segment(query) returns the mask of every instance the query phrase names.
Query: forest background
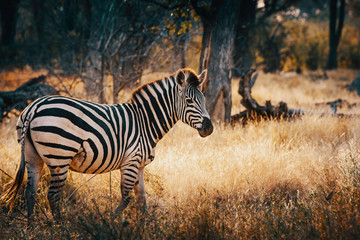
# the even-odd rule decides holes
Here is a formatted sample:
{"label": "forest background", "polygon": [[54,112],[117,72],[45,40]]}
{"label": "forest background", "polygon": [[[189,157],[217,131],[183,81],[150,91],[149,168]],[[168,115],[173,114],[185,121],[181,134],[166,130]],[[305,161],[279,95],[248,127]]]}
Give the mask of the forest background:
{"label": "forest background", "polygon": [[[360,234],[360,121],[358,117],[340,118],[332,115],[327,102],[342,99],[344,104],[337,111],[349,115],[358,115],[360,103],[358,94],[345,88],[360,72],[360,2],[356,0],[251,0],[247,1],[215,0],[129,0],[125,1],[105,0],[2,0],[0,4],[1,23],[0,52],[0,91],[13,91],[31,78],[45,75],[47,84],[55,88],[60,94],[107,104],[126,102],[133,90],[144,83],[161,78],[183,67],[189,67],[199,72],[206,67],[209,72],[207,106],[216,125],[213,134],[205,139],[200,139],[193,130],[180,123],[158,144],[156,160],[145,169],[145,185],[148,203],[148,212],[144,223],[134,201],[124,213],[121,222],[110,215],[121,200],[119,172],[100,175],[88,181],[92,176],[71,172],[63,192],[62,206],[63,220],[61,225],[53,223],[46,197],[50,172],[44,170],[34,214],[37,224],[32,230],[26,230],[25,201],[20,196],[13,214],[8,214],[5,207],[0,206],[0,238],[39,238],[92,239],[97,238],[136,239],[356,239]],[[292,121],[261,121],[232,125],[226,123],[232,115],[244,110],[237,90],[241,76],[250,68],[256,68],[260,74],[251,94],[262,105],[269,99],[276,104],[284,100],[291,108],[308,110],[302,118]],[[0,193],[15,174],[19,161],[20,151],[15,138],[15,122],[19,111],[12,111],[0,124]],[[75,198],[68,198],[79,187]]]}
{"label": "forest background", "polygon": [[[190,67],[200,71],[206,67],[209,71],[208,78],[207,107],[211,115],[218,115],[217,118],[229,121],[231,113],[231,78],[240,76],[251,67],[268,72],[277,72],[345,68],[356,69],[360,68],[359,23],[359,0],[318,0],[308,1],[296,0],[223,1],[211,0],[171,1],[149,0],[109,1],[86,0],[82,1],[70,0],[59,1],[31,0],[6,0],[1,2],[1,24],[0,67],[3,72],[8,69],[29,67],[35,70],[46,70],[46,75],[58,77],[57,87],[67,95],[73,95],[67,85],[62,83],[62,77],[73,78],[70,84],[70,89],[79,83],[83,84],[87,99],[103,103],[117,103],[122,90],[133,89],[147,81],[146,75],[156,72],[172,72],[184,67]],[[2,79],[4,89],[16,81],[6,82]]]}

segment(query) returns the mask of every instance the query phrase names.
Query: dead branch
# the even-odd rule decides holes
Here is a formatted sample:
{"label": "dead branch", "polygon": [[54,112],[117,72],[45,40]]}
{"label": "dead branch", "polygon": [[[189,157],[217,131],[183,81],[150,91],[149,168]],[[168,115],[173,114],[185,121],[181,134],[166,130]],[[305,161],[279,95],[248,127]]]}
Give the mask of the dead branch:
{"label": "dead branch", "polygon": [[[321,103],[315,103],[315,106],[330,106],[332,110],[332,114],[321,112],[306,112],[301,109],[289,109],[286,102],[280,102],[277,106],[273,106],[270,100],[266,101],[265,106],[260,105],[251,95],[251,90],[254,85],[257,78],[258,74],[255,74],[252,78],[252,74],[256,71],[254,69],[250,69],[243,74],[240,79],[238,92],[242,97],[241,104],[247,109],[239,113],[231,116],[231,123],[234,124],[240,122],[244,125],[249,121],[259,121],[260,119],[271,120],[288,120],[300,117],[306,113],[307,115],[332,116],[343,118],[347,118],[360,117],[360,115],[356,114],[349,114],[337,113],[338,109],[346,108],[350,109],[359,105],[355,103],[350,104],[347,100],[339,99],[332,101]],[[359,89],[360,93],[360,88],[357,88],[358,84],[360,87],[360,77],[358,76],[350,86],[349,84],[347,88],[355,90]]]}
{"label": "dead branch", "polygon": [[353,91],[355,90],[359,96],[360,94],[360,73],[352,82],[352,83],[346,86],[348,90]]}
{"label": "dead branch", "polygon": [[350,109],[357,106],[359,104],[355,103],[350,103],[345,99],[338,99],[334,101],[332,101],[321,103],[315,103],[315,106],[319,107],[320,106],[330,106],[332,111],[332,114],[337,114],[337,110],[340,109],[347,108],[345,109]]}
{"label": "dead branch", "polygon": [[9,113],[13,110],[17,110],[21,111],[27,106],[29,102],[33,101],[38,98],[46,95],[57,94],[57,90],[51,86],[50,86],[45,83],[46,77],[42,75],[40,77],[31,79],[19,87],[14,91],[8,91],[0,92],[0,121],[5,117],[7,117]]}
{"label": "dead branch", "polygon": [[281,119],[291,119],[295,117],[299,117],[303,115],[303,111],[299,109],[289,109],[285,102],[280,102],[277,106],[273,106],[270,100],[266,101],[265,106],[260,105],[251,95],[251,90],[254,85],[257,78],[258,74],[255,74],[252,78],[252,74],[256,71],[254,69],[250,69],[242,75],[239,83],[239,87],[238,92],[242,97],[241,103],[246,109],[238,114],[231,116],[231,123],[242,122],[243,126],[249,121],[264,119],[270,120]]}

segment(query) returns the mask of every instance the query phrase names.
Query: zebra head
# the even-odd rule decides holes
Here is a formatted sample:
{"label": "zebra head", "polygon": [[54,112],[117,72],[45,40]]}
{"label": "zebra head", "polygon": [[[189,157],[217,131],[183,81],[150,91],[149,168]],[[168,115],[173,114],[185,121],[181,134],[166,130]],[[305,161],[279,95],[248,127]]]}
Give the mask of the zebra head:
{"label": "zebra head", "polygon": [[180,69],[175,75],[176,82],[178,86],[177,112],[178,118],[190,126],[198,130],[200,136],[203,137],[209,136],[213,131],[213,126],[208,113],[205,106],[205,98],[202,92],[207,73],[207,70],[204,70],[199,76],[193,71],[189,69]]}

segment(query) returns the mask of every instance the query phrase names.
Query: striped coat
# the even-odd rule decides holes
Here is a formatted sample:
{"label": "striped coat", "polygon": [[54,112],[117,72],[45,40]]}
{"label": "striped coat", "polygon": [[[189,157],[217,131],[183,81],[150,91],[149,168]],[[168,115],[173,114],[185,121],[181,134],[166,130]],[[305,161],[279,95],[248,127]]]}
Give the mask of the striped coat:
{"label": "striped coat", "polygon": [[198,130],[200,136],[205,137],[212,133],[213,127],[206,109],[204,97],[201,91],[203,82],[206,78],[206,71],[199,75],[189,69],[182,69],[166,78],[144,85],[135,91],[129,103],[110,105],[103,105],[61,96],[46,96],[35,101],[24,110],[17,123],[17,132],[18,140],[21,145],[21,162],[16,177],[8,190],[2,197],[2,201],[6,201],[12,208],[23,179],[24,172],[26,166],[28,173],[28,181],[25,193],[28,207],[28,217],[32,215],[36,194],[36,190],[44,163],[49,167],[51,174],[51,178],[48,199],[55,219],[60,217],[59,207],[60,189],[64,186],[69,168],[77,172],[94,174],[105,173],[113,170],[120,169],[121,173],[122,204],[119,209],[124,209],[130,201],[129,194],[134,188],[136,197],[141,206],[145,208],[144,167],[154,159],[154,150],[157,143],[172,127],[179,120]]}

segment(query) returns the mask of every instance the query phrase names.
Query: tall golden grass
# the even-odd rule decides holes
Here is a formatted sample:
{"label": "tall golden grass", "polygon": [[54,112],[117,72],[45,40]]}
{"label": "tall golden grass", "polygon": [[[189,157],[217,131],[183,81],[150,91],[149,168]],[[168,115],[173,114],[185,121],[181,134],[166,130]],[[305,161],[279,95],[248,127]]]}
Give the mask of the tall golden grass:
{"label": "tall golden grass", "polygon": [[[26,230],[25,206],[23,198],[19,198],[16,210],[8,216],[5,210],[0,213],[0,238],[28,238],[129,239],[302,239],[308,238],[339,239],[356,239],[360,234],[360,118],[340,118],[309,114],[293,121],[264,121],[231,127],[223,124],[217,124],[213,134],[205,139],[199,137],[196,131],[180,122],[157,144],[155,161],[145,168],[145,182],[148,210],[144,217],[138,213],[135,201],[124,211],[123,218],[113,218],[111,214],[121,199],[119,172],[100,175],[86,182],[92,176],[71,172],[63,192],[62,224],[53,223],[46,197],[50,173],[46,170],[39,187],[37,202],[35,209],[35,223],[32,229]],[[314,108],[314,103],[335,100],[341,97],[352,103],[360,103],[360,97],[344,89],[345,84],[349,83],[356,75],[355,71],[338,70],[328,73],[331,79],[314,81],[312,76],[317,73],[309,72],[301,76],[289,74],[282,75],[260,74],[253,90],[253,97],[262,104],[269,98],[274,103],[284,100],[291,107],[314,111],[330,112],[330,107]],[[0,169],[14,177],[20,156],[15,136],[15,118],[1,123],[0,148]],[[233,114],[242,109],[235,79],[233,89]],[[11,179],[1,171],[0,175],[1,187]],[[75,199],[68,200],[68,196],[81,184]],[[345,113],[357,113],[359,108],[340,110]]]}

